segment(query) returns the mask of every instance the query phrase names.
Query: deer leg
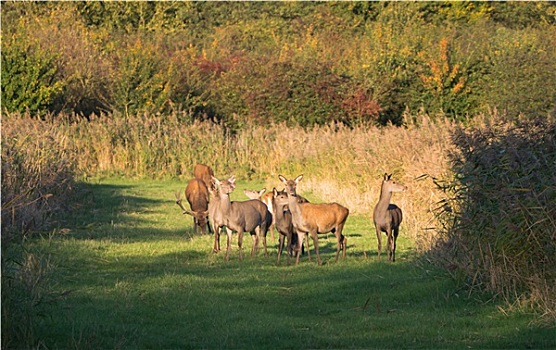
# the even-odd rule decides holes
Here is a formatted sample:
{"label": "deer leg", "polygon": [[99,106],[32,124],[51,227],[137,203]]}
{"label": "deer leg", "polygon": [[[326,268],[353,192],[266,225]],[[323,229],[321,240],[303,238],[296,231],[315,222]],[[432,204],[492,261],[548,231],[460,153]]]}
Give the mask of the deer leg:
{"label": "deer leg", "polygon": [[[308,257],[309,262],[311,262],[310,250],[309,239],[308,235],[307,233],[304,237],[304,240],[306,240],[307,249]],[[300,250],[301,252],[302,250],[302,249]],[[303,246],[301,247],[303,248]]]}
{"label": "deer leg", "polygon": [[297,254],[296,259],[296,265],[300,264],[299,263],[301,253],[301,249],[303,242],[303,238],[304,240],[305,233],[299,232],[297,232],[297,237],[298,237],[296,249],[295,249]]}
{"label": "deer leg", "polygon": [[214,232],[214,240],[213,251],[214,253],[218,253],[220,250],[220,242],[219,244],[220,237],[220,233],[221,227],[217,227],[213,222]]}
{"label": "deer leg", "polygon": [[267,242],[266,238],[267,232],[267,228],[263,228],[265,229],[261,229],[261,238],[263,242],[264,253],[267,258],[269,255],[267,249]]}
{"label": "deer leg", "polygon": [[392,261],[393,240],[393,235],[392,230],[393,229],[389,228],[387,234],[387,247],[388,257],[388,261]]}
{"label": "deer leg", "polygon": [[[318,235],[316,231],[312,232],[311,231],[312,240],[313,238],[314,247],[317,257],[317,261],[319,266],[322,265],[322,262],[320,258],[318,243]],[[309,248],[308,251],[310,250]]]}
{"label": "deer leg", "polygon": [[[242,246],[243,234],[243,230],[239,230],[241,231],[238,231],[238,242],[239,258],[240,262],[243,258],[242,253]],[[231,233],[230,236],[231,238]]]}
{"label": "deer leg", "polygon": [[378,260],[380,261],[381,250],[382,246],[382,231],[378,228],[376,228],[377,242],[378,242],[377,246],[378,256]]}
{"label": "deer leg", "polygon": [[289,266],[291,262],[291,252],[293,241],[292,243],[293,237],[293,235],[291,234],[287,236],[287,250],[290,250],[290,252],[288,252],[287,257],[288,261],[287,262]]}
{"label": "deer leg", "polygon": [[253,244],[252,245],[251,256],[253,257],[258,250],[258,240],[260,229],[259,227],[256,227],[254,231],[250,232]]}
{"label": "deer leg", "polygon": [[[275,242],[275,238],[274,234],[275,228],[274,218],[273,218],[269,228],[271,234],[271,238],[273,242]],[[281,235],[279,232],[278,234],[281,236]]]}
{"label": "deer leg", "polygon": [[336,261],[338,261],[338,259],[340,251],[342,251],[342,256],[345,260],[346,254],[346,250],[347,238],[340,233],[338,238],[337,249]]}
{"label": "deer leg", "polygon": [[347,238],[342,234],[343,228],[343,224],[337,228],[337,229],[335,233],[338,240],[337,253],[336,258],[336,262],[338,259],[340,250],[342,250],[343,254],[342,255],[344,259],[346,256],[346,250]]}
{"label": "deer leg", "polygon": [[208,231],[209,234],[213,233],[213,229],[211,227],[210,221],[207,221],[207,225]]}
{"label": "deer leg", "polygon": [[393,245],[392,256],[393,257],[392,261],[395,262],[395,257],[396,245],[397,237],[399,232],[399,228],[395,228],[397,229],[394,229],[393,241]]}
{"label": "deer leg", "polygon": [[[282,254],[284,244],[285,236],[281,234],[280,233],[279,239],[278,256],[277,260],[277,264],[280,264],[281,252]],[[290,243],[289,239],[288,241],[288,245]]]}
{"label": "deer leg", "polygon": [[232,231],[228,228],[226,226],[227,238],[227,243],[226,258],[225,256],[226,261],[229,261],[229,255],[231,248]]}

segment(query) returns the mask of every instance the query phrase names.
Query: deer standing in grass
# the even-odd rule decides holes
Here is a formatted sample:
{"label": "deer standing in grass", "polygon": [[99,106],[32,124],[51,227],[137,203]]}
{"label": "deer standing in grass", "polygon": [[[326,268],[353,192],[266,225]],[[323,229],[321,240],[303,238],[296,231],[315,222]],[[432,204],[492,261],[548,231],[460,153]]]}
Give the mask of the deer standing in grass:
{"label": "deer standing in grass", "polygon": [[382,232],[387,233],[387,242],[388,260],[394,262],[395,260],[396,241],[399,233],[399,227],[403,218],[401,209],[394,204],[390,204],[392,193],[397,192],[403,192],[407,190],[406,186],[397,183],[391,179],[392,174],[389,175],[385,173],[383,178],[380,195],[380,198],[374,210],[373,217],[378,243],[378,259],[380,260],[382,242]]}
{"label": "deer standing in grass", "polygon": [[[295,233],[292,219],[292,215],[288,205],[288,196],[285,190],[283,191],[277,191],[274,187],[273,192],[273,204],[276,229],[280,235],[279,238],[279,246],[277,264],[279,264],[282,252],[283,252],[285,238],[287,238],[288,265],[290,262],[290,256],[297,245],[298,236]],[[301,252],[303,252],[303,246],[302,244]],[[308,202],[305,199],[304,202]]]}
{"label": "deer standing in grass", "polygon": [[201,179],[195,178],[190,180],[185,190],[186,198],[190,205],[191,210],[187,210],[182,204],[182,201],[180,191],[176,192],[176,204],[183,210],[183,214],[187,214],[193,216],[194,221],[195,231],[197,233],[206,234],[208,225],[208,230],[210,233],[211,229],[208,223],[208,218],[209,192],[204,182]]}
{"label": "deer standing in grass", "polygon": [[[215,247],[217,234],[222,226],[226,226],[227,236],[227,242],[226,261],[228,261],[231,248],[231,238],[233,230],[238,233],[238,238],[239,258],[242,259],[242,241],[244,232],[250,232],[253,238],[253,246],[251,256],[255,254],[258,248],[258,237],[260,236],[265,238],[271,218],[266,205],[259,200],[251,200],[242,202],[230,201],[230,194],[235,188],[235,177],[231,176],[228,180],[220,181],[216,178],[212,177],[213,182],[216,186],[216,194],[218,197],[218,204],[214,209],[214,215],[218,218],[214,228],[215,232]],[[266,248],[266,238],[264,241],[265,255],[268,255]]]}
{"label": "deer standing in grass", "polygon": [[[297,197],[296,186],[304,175],[300,175],[293,180],[288,180],[283,176],[279,174],[279,179],[286,185],[285,189],[288,195],[288,205],[292,215],[293,224],[298,236],[298,240],[296,250],[297,255],[295,264],[299,263],[301,248],[301,244],[305,235],[310,234],[313,240],[315,250],[317,257],[318,265],[322,264],[319,253],[318,240],[318,234],[333,232],[337,239],[337,247],[336,262],[342,249],[344,259],[346,255],[346,250],[347,238],[341,234],[350,210],[337,203],[322,203],[318,204],[312,203],[298,203]],[[310,260],[309,248],[308,250],[308,256]]]}
{"label": "deer standing in grass", "polygon": [[266,205],[268,210],[271,214],[272,218],[271,223],[269,226],[269,230],[271,234],[271,237],[274,242],[275,238],[274,235],[275,225],[275,221],[273,203],[273,193],[268,193],[264,194],[267,188],[264,188],[259,191],[251,190],[244,190],[245,195],[250,199],[255,199],[260,200]]}
{"label": "deer standing in grass", "polygon": [[[272,215],[272,222],[270,226],[269,225],[269,230],[271,233],[272,240],[275,240],[274,233],[275,228],[280,234],[280,230],[276,228],[276,214],[274,197],[274,193],[268,193],[264,194],[267,188],[264,188],[259,191],[251,190],[243,190],[246,196],[251,199],[258,199],[262,201],[267,207],[269,211]],[[298,202],[301,203],[310,202],[305,198],[298,195]]]}

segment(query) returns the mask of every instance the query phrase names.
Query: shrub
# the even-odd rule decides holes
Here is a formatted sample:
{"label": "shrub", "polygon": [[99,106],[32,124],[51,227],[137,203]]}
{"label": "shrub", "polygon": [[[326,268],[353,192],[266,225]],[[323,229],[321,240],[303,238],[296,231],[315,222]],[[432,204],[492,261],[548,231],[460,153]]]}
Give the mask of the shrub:
{"label": "shrub", "polygon": [[53,111],[55,101],[63,94],[64,84],[57,79],[56,55],[42,50],[29,43],[24,36],[16,35],[7,37],[3,35],[1,60],[2,82],[2,104],[4,109],[11,112],[30,113],[34,115],[43,114],[49,111]]}
{"label": "shrub", "polygon": [[554,319],[556,284],[556,178],[553,170],[556,159],[556,122],[539,119],[533,121],[519,121],[515,124],[507,122],[489,124],[476,128],[459,128],[453,136],[457,151],[452,154],[452,164],[455,177],[442,186],[450,195],[439,211],[445,222],[443,244],[439,245],[437,251],[449,268],[463,276],[470,286],[485,289],[505,297],[509,300],[521,299],[536,304],[549,318]]}

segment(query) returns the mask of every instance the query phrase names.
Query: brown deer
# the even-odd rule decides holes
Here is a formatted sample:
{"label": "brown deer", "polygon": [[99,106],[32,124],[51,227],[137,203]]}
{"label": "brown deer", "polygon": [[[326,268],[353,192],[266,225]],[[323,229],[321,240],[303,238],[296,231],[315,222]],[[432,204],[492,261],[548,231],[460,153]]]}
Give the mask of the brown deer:
{"label": "brown deer", "polygon": [[288,205],[292,215],[293,224],[298,236],[296,265],[298,264],[301,250],[300,246],[303,241],[303,237],[307,234],[311,234],[317,256],[318,265],[322,264],[319,253],[318,242],[318,234],[333,232],[337,239],[337,247],[336,262],[342,249],[344,259],[346,255],[346,250],[347,238],[341,234],[350,210],[337,203],[322,203],[318,204],[310,203],[299,203],[297,199],[296,186],[304,175],[300,175],[293,180],[288,180],[283,176],[279,174],[279,179],[285,184],[288,197]]}
{"label": "brown deer", "polygon": [[194,177],[203,180],[205,184],[208,189],[211,189],[214,185],[212,181],[212,176],[214,176],[213,169],[212,171],[211,167],[204,164],[197,164],[194,168]]}
{"label": "brown deer", "polygon": [[390,204],[392,193],[397,192],[403,192],[407,190],[406,186],[397,183],[391,179],[392,174],[389,175],[385,173],[383,178],[380,195],[380,198],[374,210],[373,217],[378,243],[378,259],[380,260],[382,241],[382,232],[387,233],[387,240],[388,260],[394,262],[395,260],[396,241],[399,233],[399,227],[403,218],[401,209],[394,204]]}
{"label": "brown deer", "polygon": [[220,181],[214,177],[211,178],[216,186],[219,201],[215,209],[214,215],[219,218],[214,229],[216,238],[216,233],[222,226],[226,226],[227,236],[227,242],[226,261],[228,261],[231,248],[231,236],[233,231],[238,232],[238,238],[239,258],[242,259],[242,241],[244,232],[250,232],[253,238],[253,246],[251,255],[254,256],[258,248],[258,237],[264,237],[265,255],[268,255],[266,248],[266,235],[271,218],[271,216],[266,207],[260,200],[252,200],[241,202],[230,201],[230,194],[235,188],[235,177],[231,176],[228,180]]}
{"label": "brown deer", "polygon": [[[287,237],[288,265],[290,262],[290,256],[292,252],[297,245],[298,236],[294,233],[294,229],[291,212],[288,206],[288,196],[285,190],[281,191],[277,191],[274,187],[273,192],[273,203],[275,223],[275,227],[279,234],[279,246],[277,264],[279,264],[284,245],[284,241]],[[303,245],[301,249],[303,250]]]}
{"label": "brown deer", "polygon": [[[195,178],[190,180],[185,190],[185,196],[190,205],[191,210],[185,209],[182,203],[180,192],[176,192],[176,202],[183,211],[183,213],[193,216],[195,229],[195,233],[205,234],[207,231],[208,219],[209,192],[204,182],[201,179]],[[210,232],[210,227],[209,225],[208,230]]]}

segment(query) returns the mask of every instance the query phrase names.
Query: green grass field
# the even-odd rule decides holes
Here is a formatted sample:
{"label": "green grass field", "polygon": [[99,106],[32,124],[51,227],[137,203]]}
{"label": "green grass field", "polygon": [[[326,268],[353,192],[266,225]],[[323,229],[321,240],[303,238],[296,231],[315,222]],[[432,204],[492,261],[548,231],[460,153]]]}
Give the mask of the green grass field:
{"label": "green grass field", "polygon": [[[554,329],[541,328],[531,323],[532,317],[524,312],[503,312],[496,302],[461,289],[447,274],[423,262],[402,230],[399,240],[397,262],[378,261],[376,257],[376,239],[370,217],[349,216],[344,233],[348,238],[347,259],[335,262],[335,237],[331,234],[320,238],[322,267],[303,256],[299,266],[288,265],[284,256],[281,265],[276,264],[277,242],[268,237],[271,257],[250,257],[251,239],[244,238],[244,261],[239,261],[235,242],[229,263],[225,262],[223,253],[212,254],[212,236],[194,236],[191,216],[184,216],[174,201],[174,191],[184,188],[185,182],[103,179],[80,184],[80,205],[61,221],[60,229],[32,242],[29,249],[44,259],[49,268],[47,298],[38,304],[36,312],[43,315],[34,335],[47,348],[105,349],[112,348],[181,348],[457,348],[556,348]],[[240,183],[233,199],[244,201],[243,188],[260,189],[261,183]],[[225,248],[225,235],[220,242]]]}

